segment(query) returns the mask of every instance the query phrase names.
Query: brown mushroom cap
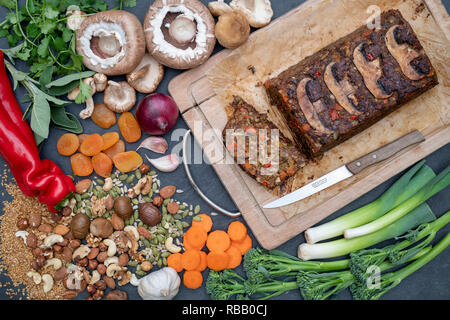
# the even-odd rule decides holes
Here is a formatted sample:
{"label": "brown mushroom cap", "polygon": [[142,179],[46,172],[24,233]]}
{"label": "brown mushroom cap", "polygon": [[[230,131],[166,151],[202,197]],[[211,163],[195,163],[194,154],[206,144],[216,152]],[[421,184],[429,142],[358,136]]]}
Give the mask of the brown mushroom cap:
{"label": "brown mushroom cap", "polygon": [[126,78],[128,83],[137,91],[141,93],[151,93],[155,91],[163,78],[164,74],[164,67],[157,61],[148,53],[146,53],[142,60],[133,72],[127,74]]}
{"label": "brown mushroom cap", "polygon": [[85,19],[76,33],[76,47],[77,53],[83,57],[83,64],[88,68],[97,72],[110,76],[126,74],[134,70],[141,60],[145,53],[145,38],[141,23],[136,16],[128,12],[120,10],[111,10],[100,12]]}
{"label": "brown mushroom cap", "polygon": [[[176,69],[189,69],[197,66],[205,62],[211,54],[214,48],[216,40],[214,34],[214,20],[209,10],[199,0],[156,0],[150,7],[146,15],[144,22],[144,29],[148,51],[157,61],[166,66]],[[186,29],[179,28],[184,32],[175,40],[173,36],[178,26],[186,26]],[[176,27],[169,28],[177,18]],[[192,35],[192,26],[195,26],[195,33]],[[187,20],[190,19],[191,23]]]}
{"label": "brown mushroom cap", "polygon": [[220,16],[218,21],[215,27],[215,31],[217,38],[218,42],[224,47],[230,49],[234,49],[238,47],[244,43],[249,37],[250,33],[250,26],[244,14],[239,11],[231,11],[233,12],[226,13]]}

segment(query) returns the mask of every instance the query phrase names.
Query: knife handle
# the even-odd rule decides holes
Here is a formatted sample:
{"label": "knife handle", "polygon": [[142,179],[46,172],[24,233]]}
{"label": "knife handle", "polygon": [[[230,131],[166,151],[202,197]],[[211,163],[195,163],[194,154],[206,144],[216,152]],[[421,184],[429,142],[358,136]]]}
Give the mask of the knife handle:
{"label": "knife handle", "polygon": [[423,135],[417,130],[412,132],[382,147],[346,165],[349,171],[355,174],[359,173],[364,169],[372,165],[380,162],[389,158],[405,148],[410,146],[424,141],[425,139]]}

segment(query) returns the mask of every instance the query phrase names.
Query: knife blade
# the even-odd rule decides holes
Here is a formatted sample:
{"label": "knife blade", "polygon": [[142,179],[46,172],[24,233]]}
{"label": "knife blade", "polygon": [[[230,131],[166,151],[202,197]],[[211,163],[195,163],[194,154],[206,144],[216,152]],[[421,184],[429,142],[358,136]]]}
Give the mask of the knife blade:
{"label": "knife blade", "polygon": [[330,172],[310,183],[282,197],[263,206],[264,209],[272,209],[288,205],[304,199],[337,183],[357,174],[366,168],[389,158],[404,149],[412,145],[417,144],[425,140],[424,136],[417,130],[416,130],[380,148]]}

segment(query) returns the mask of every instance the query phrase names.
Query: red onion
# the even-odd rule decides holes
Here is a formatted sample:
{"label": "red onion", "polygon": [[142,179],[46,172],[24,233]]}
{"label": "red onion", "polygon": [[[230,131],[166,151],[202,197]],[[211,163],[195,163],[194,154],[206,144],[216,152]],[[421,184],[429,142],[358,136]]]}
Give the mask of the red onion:
{"label": "red onion", "polygon": [[145,96],[139,103],[136,112],[136,118],[142,130],[147,133],[153,135],[162,135],[170,131],[176,123],[178,118],[178,108],[175,102],[170,96],[160,93],[155,93]]}

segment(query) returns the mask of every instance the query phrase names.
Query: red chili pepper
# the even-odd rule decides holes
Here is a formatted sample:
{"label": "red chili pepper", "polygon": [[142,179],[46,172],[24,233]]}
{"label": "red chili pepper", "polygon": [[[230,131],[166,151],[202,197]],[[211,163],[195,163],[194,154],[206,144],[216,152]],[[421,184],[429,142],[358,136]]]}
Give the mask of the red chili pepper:
{"label": "red chili pepper", "polygon": [[270,168],[271,166],[271,165],[269,162],[268,164],[264,164],[264,166],[262,167],[266,168]]}
{"label": "red chili pepper", "polygon": [[265,181],[263,181],[260,183],[266,187],[268,187],[268,182],[264,180]]}
{"label": "red chili pepper", "polygon": [[315,75],[318,77],[322,76],[321,75],[321,73],[319,72],[315,72]]}
{"label": "red chili pepper", "polygon": [[357,115],[354,115],[350,116],[351,121],[352,120],[354,120],[358,119],[358,116]]}
{"label": "red chili pepper", "polygon": [[63,173],[61,169],[53,162],[47,159],[41,160],[39,154],[33,134],[27,122],[22,120],[23,115],[15,97],[8,78],[4,63],[3,51],[0,51],[0,154],[8,164],[13,175],[20,189],[28,196],[37,196],[40,202],[46,204],[51,211],[57,211],[55,207],[71,193],[75,190],[72,179]]}
{"label": "red chili pepper", "polygon": [[371,61],[374,59],[373,55],[371,53],[367,53],[367,58]]}

